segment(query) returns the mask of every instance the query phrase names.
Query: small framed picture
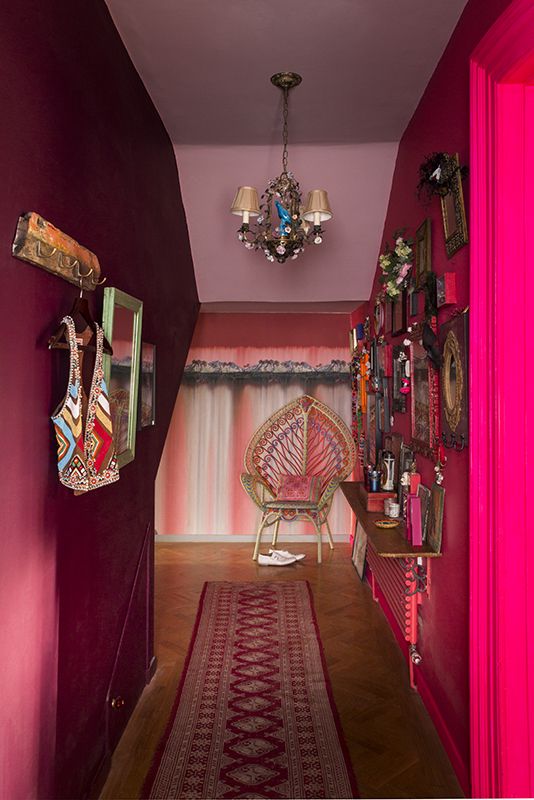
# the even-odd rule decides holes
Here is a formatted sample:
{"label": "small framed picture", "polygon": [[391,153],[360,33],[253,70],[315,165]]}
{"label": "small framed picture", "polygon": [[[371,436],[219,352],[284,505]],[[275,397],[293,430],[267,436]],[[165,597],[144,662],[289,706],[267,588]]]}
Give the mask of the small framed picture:
{"label": "small framed picture", "polygon": [[140,399],[138,418],[138,423],[139,429],[155,425],[155,404],[156,382],[156,367],[155,363],[156,353],[156,346],[142,341],[141,353],[139,397]]}
{"label": "small framed picture", "polygon": [[353,544],[352,555],[352,561],[361,580],[364,580],[365,568],[365,564],[367,545],[367,536],[360,522],[358,520],[356,527]]}
{"label": "small framed picture", "polygon": [[437,307],[440,308],[446,305],[456,304],[457,300],[456,283],[456,273],[452,272],[448,272],[436,278],[436,297]]}
{"label": "small framed picture", "polygon": [[409,287],[407,291],[408,297],[408,314],[410,317],[414,317],[418,316],[419,312],[419,292],[413,282]]}
{"label": "small framed picture", "polygon": [[402,486],[401,481],[403,473],[411,471],[411,467],[415,457],[414,451],[403,442],[402,441],[400,448],[399,466],[398,475],[398,498],[402,509]]}
{"label": "small framed picture", "polygon": [[435,483],[431,487],[430,505],[428,515],[428,521],[426,538],[428,546],[436,553],[440,553],[442,544],[442,533],[444,509],[445,488]]}
{"label": "small framed picture", "polygon": [[374,332],[376,336],[379,336],[385,332],[385,313],[384,304],[381,300],[377,298],[375,302],[374,311]]}
{"label": "small framed picture", "polygon": [[396,298],[390,303],[391,311],[391,332],[392,336],[398,336],[402,334],[406,331],[406,289]]}
{"label": "small framed picture", "polygon": [[407,395],[401,392],[402,385],[402,381],[407,379],[406,370],[407,357],[403,346],[396,344],[393,348],[393,390],[392,395],[394,412],[404,413],[407,409]]}
{"label": "small framed picture", "polygon": [[400,452],[403,441],[402,434],[396,433],[388,433],[384,435],[384,450],[393,454],[394,460],[394,473],[393,478],[395,487],[398,488],[400,457]]}
{"label": "small framed picture", "polygon": [[427,274],[431,272],[432,268],[431,261],[431,220],[427,218],[416,231],[415,256],[416,254],[416,288],[419,289],[424,285]]}
{"label": "small framed picture", "polygon": [[428,525],[430,508],[431,492],[426,486],[420,484],[417,488],[417,494],[421,499],[421,512],[422,534],[423,542],[426,542],[428,530]]}
{"label": "small framed picture", "polygon": [[446,250],[448,258],[452,257],[459,249],[468,243],[468,235],[465,208],[463,194],[461,173],[458,154],[449,158],[447,170],[451,179],[451,190],[440,197]]}
{"label": "small framed picture", "polygon": [[367,398],[367,464],[376,465],[377,459],[377,452],[379,448],[377,446],[377,439],[379,432],[377,424],[377,403],[376,401],[377,395],[370,393]]}
{"label": "small framed picture", "polygon": [[377,341],[376,337],[371,340],[370,344],[369,353],[369,367],[370,373],[373,378],[377,376],[379,372],[378,357],[378,350]]}

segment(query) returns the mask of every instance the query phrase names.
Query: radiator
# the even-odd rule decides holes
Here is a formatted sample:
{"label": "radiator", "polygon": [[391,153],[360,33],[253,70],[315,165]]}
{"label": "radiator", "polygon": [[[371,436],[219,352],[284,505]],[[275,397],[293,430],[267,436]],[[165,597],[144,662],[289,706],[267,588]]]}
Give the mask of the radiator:
{"label": "radiator", "polygon": [[417,642],[418,626],[417,621],[419,605],[422,601],[422,594],[429,594],[430,582],[429,564],[431,560],[412,558],[386,558],[378,555],[369,541],[366,555],[367,563],[371,571],[371,586],[374,599],[378,600],[376,592],[377,583],[400,629],[402,636],[408,644],[409,656],[410,684],[415,688],[414,666],[421,662],[421,657],[417,650]]}

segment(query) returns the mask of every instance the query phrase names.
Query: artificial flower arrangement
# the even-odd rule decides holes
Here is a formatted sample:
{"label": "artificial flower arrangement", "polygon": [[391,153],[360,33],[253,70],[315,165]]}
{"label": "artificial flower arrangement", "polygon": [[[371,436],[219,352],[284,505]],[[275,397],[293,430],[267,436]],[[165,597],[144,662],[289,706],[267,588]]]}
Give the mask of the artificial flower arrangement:
{"label": "artificial flower arrangement", "polygon": [[395,241],[394,249],[391,250],[387,242],[384,253],[379,256],[379,263],[382,271],[381,280],[385,299],[394,300],[401,294],[408,284],[413,263],[413,241],[404,238],[402,231],[394,233]]}
{"label": "artificial flower arrangement", "polygon": [[459,166],[454,157],[447,153],[443,152],[435,152],[427,156],[424,162],[422,162],[419,168],[419,181],[417,187],[417,196],[423,202],[428,204],[434,195],[444,196],[452,191],[454,180],[458,171],[461,179],[465,178],[468,173],[468,168],[465,166]]}

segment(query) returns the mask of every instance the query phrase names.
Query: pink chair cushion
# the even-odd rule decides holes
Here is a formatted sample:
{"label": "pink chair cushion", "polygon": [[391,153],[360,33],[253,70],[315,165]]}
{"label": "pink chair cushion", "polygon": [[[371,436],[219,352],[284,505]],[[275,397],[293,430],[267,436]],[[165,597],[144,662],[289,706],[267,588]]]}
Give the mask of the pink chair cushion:
{"label": "pink chair cushion", "polygon": [[276,500],[318,502],[321,484],[321,478],[316,476],[280,475],[280,482]]}

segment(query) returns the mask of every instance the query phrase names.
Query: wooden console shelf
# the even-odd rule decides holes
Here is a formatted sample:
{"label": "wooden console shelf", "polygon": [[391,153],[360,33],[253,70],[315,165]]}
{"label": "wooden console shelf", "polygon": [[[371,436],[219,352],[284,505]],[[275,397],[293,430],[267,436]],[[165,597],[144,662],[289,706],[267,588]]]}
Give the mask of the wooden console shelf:
{"label": "wooden console shelf", "polygon": [[358,482],[341,482],[341,488],[357,519],[363,527],[376,553],[383,558],[399,558],[416,557],[433,558],[441,556],[426,545],[418,546],[413,546],[405,540],[405,523],[400,519],[399,527],[392,529],[381,529],[376,527],[374,521],[385,518],[384,512],[368,512],[365,508],[362,501]]}
{"label": "wooden console shelf", "polygon": [[408,661],[411,686],[416,689],[414,667],[421,662],[421,657],[417,649],[418,627],[418,608],[425,596],[430,596],[430,559],[441,556],[426,545],[413,546],[407,542],[404,536],[405,526],[402,520],[396,529],[379,529],[374,524],[377,519],[384,518],[384,513],[366,511],[362,497],[361,485],[355,482],[342,482],[341,488],[356,517],[355,537],[357,532],[361,542],[365,542],[365,534],[367,538],[366,558],[373,598],[378,602],[383,598],[399,626],[402,637],[408,645]]}

